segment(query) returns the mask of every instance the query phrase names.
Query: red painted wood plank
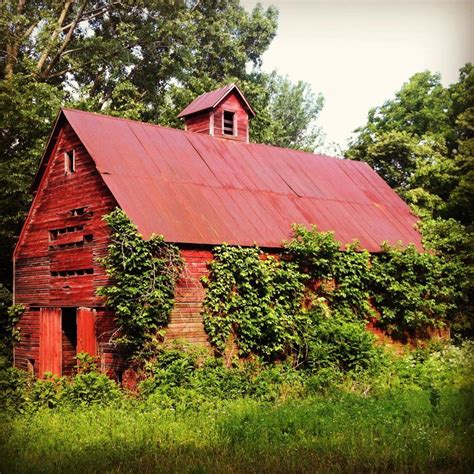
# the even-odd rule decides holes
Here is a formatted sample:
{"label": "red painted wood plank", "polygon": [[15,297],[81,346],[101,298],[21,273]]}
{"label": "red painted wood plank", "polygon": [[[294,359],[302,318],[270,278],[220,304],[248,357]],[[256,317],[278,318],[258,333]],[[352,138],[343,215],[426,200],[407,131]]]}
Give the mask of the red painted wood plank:
{"label": "red painted wood plank", "polygon": [[61,308],[41,308],[40,313],[39,355],[39,375],[43,376],[45,372],[51,372],[57,375],[62,375],[62,339],[61,316]]}
{"label": "red painted wood plank", "polygon": [[96,317],[95,310],[82,307],[77,309],[77,352],[87,352],[94,357],[97,353],[95,330],[95,323]]}

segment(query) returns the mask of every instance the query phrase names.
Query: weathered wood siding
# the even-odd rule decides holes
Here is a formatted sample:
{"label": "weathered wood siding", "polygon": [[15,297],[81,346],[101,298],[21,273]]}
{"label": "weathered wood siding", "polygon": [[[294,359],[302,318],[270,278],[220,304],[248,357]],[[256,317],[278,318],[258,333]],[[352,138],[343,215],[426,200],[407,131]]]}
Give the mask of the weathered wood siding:
{"label": "weathered wood siding", "polygon": [[171,339],[184,338],[190,342],[204,345],[208,345],[208,340],[207,335],[204,330],[203,321],[201,313],[205,289],[200,279],[208,274],[207,262],[213,259],[211,250],[191,249],[182,249],[181,254],[185,261],[185,267],[177,286],[176,293],[175,305],[170,317],[170,321],[166,335],[166,339]]}
{"label": "weathered wood siding", "polygon": [[[248,142],[249,122],[249,118],[243,102],[239,95],[234,90],[216,108],[211,111],[206,111],[189,116],[185,118],[186,130],[192,132],[196,132],[237,141]],[[235,121],[234,123],[236,132],[234,135],[224,134],[223,129],[223,117],[224,111],[234,112],[235,116]]]}
{"label": "weathered wood siding", "polygon": [[[20,239],[15,255],[15,302],[26,306],[26,310],[18,324],[22,339],[15,349],[15,364],[19,367],[26,368],[33,363],[37,374],[39,365],[39,308],[90,307],[103,306],[102,302],[95,294],[97,288],[108,282],[103,268],[96,259],[105,255],[108,243],[108,228],[101,218],[116,206],[116,202],[97,171],[91,158],[68,124],[61,131]],[[64,153],[72,149],[75,151],[75,173],[65,174]],[[71,356],[73,351],[67,338],[63,337],[63,350]],[[69,357],[65,368],[67,373],[71,370]]]}
{"label": "weathered wood siding", "polygon": [[207,134],[207,135],[211,134],[210,124],[211,124],[210,112],[206,112],[198,114],[186,118],[186,130],[191,132],[202,133]]}
{"label": "weathered wood siding", "polygon": [[[75,352],[87,349],[99,355],[102,369],[113,377],[119,377],[124,368],[124,359],[109,341],[116,328],[113,313],[103,308],[103,301],[95,295],[97,288],[108,283],[103,267],[97,262],[98,258],[105,256],[109,242],[109,229],[101,218],[116,206],[116,202],[97,171],[93,161],[71,128],[67,124],[61,132],[21,236],[15,255],[15,302],[27,307],[18,324],[22,338],[15,349],[15,365],[25,369],[34,367],[35,375],[40,375],[46,367],[57,369],[60,360],[62,367],[62,374],[67,375],[73,371]],[[204,290],[199,278],[207,273],[206,262],[213,258],[209,250],[183,249],[182,253],[186,263],[186,269],[178,284],[175,308],[172,313],[167,338],[186,338],[191,342],[207,344],[207,338],[202,324],[201,309]],[[63,328],[57,354],[52,360],[40,362],[40,308],[52,309],[55,314],[62,308],[77,308],[77,346],[74,347]],[[75,172],[66,175],[64,165],[64,152],[75,149]],[[52,356],[44,353],[43,358]]]}
{"label": "weathered wood siding", "polygon": [[[239,141],[248,142],[248,134],[249,118],[242,101],[236,93],[232,92],[214,111],[214,136]],[[223,123],[223,115],[224,111],[234,112],[237,128],[237,134],[234,136],[224,134],[222,125]]]}

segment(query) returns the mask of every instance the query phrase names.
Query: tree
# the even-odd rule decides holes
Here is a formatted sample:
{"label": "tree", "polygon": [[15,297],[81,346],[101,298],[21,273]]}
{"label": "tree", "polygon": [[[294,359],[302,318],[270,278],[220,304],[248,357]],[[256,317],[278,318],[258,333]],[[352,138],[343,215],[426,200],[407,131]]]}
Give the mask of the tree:
{"label": "tree", "polygon": [[467,225],[473,223],[474,191],[473,179],[474,175],[472,134],[474,127],[474,70],[472,64],[466,64],[460,71],[459,81],[448,88],[442,87],[440,75],[427,72],[415,74],[395,95],[394,99],[386,101],[382,106],[369,111],[367,125],[356,130],[356,135],[346,153],[348,158],[365,161],[377,170],[388,183],[407,199],[415,204],[420,213],[427,211],[435,217],[454,218]]}
{"label": "tree", "polygon": [[[324,99],[322,95],[315,95],[308,84],[302,81],[294,84],[287,78],[274,73],[267,75],[261,74],[257,79],[257,92],[261,97],[255,97],[254,103],[259,104],[261,100],[263,104],[258,108],[264,112],[259,113],[252,122],[251,139],[261,143],[268,143],[287,148],[295,148],[313,152],[322,142],[322,132],[315,122],[324,104]],[[251,92],[248,97],[252,97]]]}

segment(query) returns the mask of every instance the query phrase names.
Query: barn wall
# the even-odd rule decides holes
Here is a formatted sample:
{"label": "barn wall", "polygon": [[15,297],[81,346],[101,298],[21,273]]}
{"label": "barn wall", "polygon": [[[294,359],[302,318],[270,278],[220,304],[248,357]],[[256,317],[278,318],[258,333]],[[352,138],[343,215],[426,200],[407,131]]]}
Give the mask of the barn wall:
{"label": "barn wall", "polygon": [[[185,266],[176,288],[174,308],[170,316],[170,321],[166,329],[165,340],[182,339],[194,344],[199,344],[206,347],[210,347],[204,327],[201,313],[204,294],[204,288],[200,278],[209,274],[207,264],[212,258],[212,252],[208,250],[194,249],[181,249],[181,255],[185,262]],[[134,380],[130,381],[136,374],[129,370],[129,363],[125,354],[121,353],[113,344],[109,342],[116,328],[113,322],[113,314],[102,307],[96,310],[96,330],[101,371],[113,378],[127,385],[134,386]]]}
{"label": "barn wall", "polygon": [[212,261],[212,251],[195,249],[194,250],[182,249],[181,255],[185,261],[185,268],[177,285],[174,308],[170,317],[170,322],[166,334],[166,339],[170,340],[180,338],[184,338],[190,342],[205,345],[209,345],[207,336],[204,330],[203,322],[201,313],[203,300],[205,291],[200,279],[208,274],[207,262]]}
{"label": "barn wall", "polygon": [[[15,255],[15,303],[25,305],[27,309],[18,323],[22,339],[15,349],[15,365],[25,369],[33,363],[38,372],[39,322],[39,307],[94,307],[103,305],[95,295],[96,289],[108,281],[102,266],[97,263],[97,258],[105,255],[108,243],[108,230],[101,217],[116,207],[116,202],[97,171],[92,160],[70,126],[66,124],[61,132],[21,236]],[[64,152],[75,149],[75,173],[65,174]],[[72,350],[67,340],[63,338],[63,347],[69,354]],[[84,208],[83,212],[72,211]],[[72,370],[67,366],[66,372]]]}
{"label": "barn wall", "polygon": [[[119,377],[127,363],[109,341],[115,329],[113,314],[103,308],[103,302],[95,294],[98,287],[106,284],[108,280],[102,267],[96,259],[105,256],[109,242],[107,225],[102,221],[102,216],[112,210],[117,204],[99,175],[91,158],[71,128],[67,124],[61,133],[39,189],[16,252],[15,275],[15,303],[26,305],[26,309],[18,323],[21,339],[15,349],[15,366],[25,369],[34,369],[35,374],[39,376],[39,309],[43,307],[84,307],[95,308],[95,331],[101,368],[112,376]],[[206,262],[212,258],[211,251],[182,249],[182,255],[186,262],[186,268],[178,284],[175,307],[172,313],[166,339],[184,338],[194,343],[208,344],[200,313],[204,291],[200,278],[207,273]],[[70,341],[63,332],[61,343],[63,355],[63,375],[71,374],[73,367],[71,361],[74,354]],[[64,167],[64,151],[75,149],[76,172],[66,175]],[[71,210],[86,208],[82,215],[73,215]],[[55,232],[61,229],[70,229],[63,233]]]}

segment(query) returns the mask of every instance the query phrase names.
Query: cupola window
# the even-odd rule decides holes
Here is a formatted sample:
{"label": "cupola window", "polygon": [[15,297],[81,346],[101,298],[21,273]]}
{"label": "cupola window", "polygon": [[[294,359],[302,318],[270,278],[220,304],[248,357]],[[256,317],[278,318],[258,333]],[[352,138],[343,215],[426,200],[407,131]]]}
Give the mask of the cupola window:
{"label": "cupola window", "polygon": [[230,135],[235,135],[235,112],[225,111],[223,113],[223,134]]}

